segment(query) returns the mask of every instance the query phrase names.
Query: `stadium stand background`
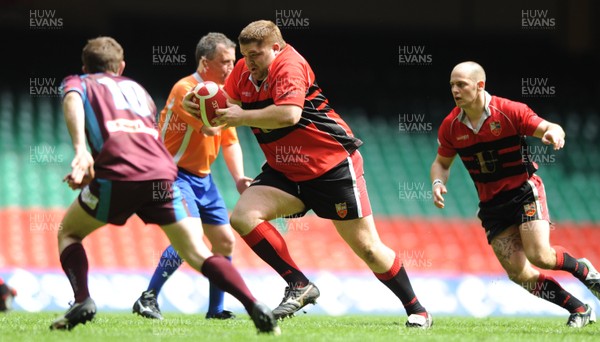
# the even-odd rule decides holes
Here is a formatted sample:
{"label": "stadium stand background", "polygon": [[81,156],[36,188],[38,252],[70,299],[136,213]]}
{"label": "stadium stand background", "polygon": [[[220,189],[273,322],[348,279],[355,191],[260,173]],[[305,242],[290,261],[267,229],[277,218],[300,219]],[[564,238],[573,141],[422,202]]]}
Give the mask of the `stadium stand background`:
{"label": "stadium stand background", "polygon": [[[593,243],[600,240],[600,155],[598,148],[600,82],[599,77],[600,3],[589,0],[564,1],[427,1],[415,2],[374,1],[367,10],[348,9],[352,3],[339,4],[320,2],[266,2],[260,5],[242,1],[213,2],[163,2],[107,0],[74,5],[53,1],[4,1],[0,6],[1,46],[9,47],[0,56],[3,66],[0,81],[0,205],[0,275],[21,279],[14,270],[60,271],[54,239],[64,210],[76,195],[60,181],[68,171],[72,153],[56,90],[63,77],[80,71],[80,51],[86,39],[100,35],[112,35],[124,46],[127,65],[125,74],[141,82],[150,92],[160,110],[173,83],[195,70],[194,47],[200,37],[208,31],[220,31],[235,39],[241,28],[254,19],[276,19],[292,12],[309,24],[301,28],[282,27],[283,37],[308,59],[333,107],[347,120],[357,136],[365,142],[361,150],[365,160],[367,182],[380,233],[388,244],[397,250],[416,274],[434,272],[457,274],[499,274],[503,273],[486,243],[478,221],[474,220],[477,203],[475,188],[460,164],[452,168],[447,207],[443,212],[433,207],[430,198],[429,166],[436,153],[436,132],[441,121],[453,106],[448,85],[449,71],[460,60],[477,60],[487,69],[488,92],[524,102],[549,120],[561,123],[567,132],[567,148],[557,153],[532,140],[545,182],[553,222],[553,240],[600,264],[600,252]],[[150,272],[167,242],[158,229],[147,227],[134,217],[126,229],[113,228],[97,232],[88,241],[92,269]],[[331,225],[311,216],[301,221],[275,222],[287,235],[292,253],[307,270],[334,270],[344,272],[365,272],[364,266],[342,243]],[[247,175],[256,176],[264,159],[248,128],[239,128]],[[238,197],[221,157],[214,167],[215,178],[229,208],[233,208]],[[269,271],[240,240],[236,248],[236,265],[252,274]],[[546,17],[555,19],[555,27],[524,29],[522,19],[525,10],[546,10]],[[526,78],[545,79],[556,91],[550,96],[525,96],[521,84]],[[152,62],[156,47],[176,48],[187,62],[162,65]],[[399,62],[400,48],[419,48],[432,59],[423,65],[406,65]],[[30,27],[31,11],[40,10],[63,23],[59,28]],[[420,120],[421,128],[407,131],[399,124],[407,120]]]}

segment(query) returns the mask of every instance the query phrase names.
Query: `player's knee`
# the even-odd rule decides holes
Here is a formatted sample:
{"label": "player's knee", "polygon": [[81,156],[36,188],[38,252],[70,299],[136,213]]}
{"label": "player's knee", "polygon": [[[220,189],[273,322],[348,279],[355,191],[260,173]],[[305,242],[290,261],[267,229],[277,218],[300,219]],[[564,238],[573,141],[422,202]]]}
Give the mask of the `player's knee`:
{"label": "player's knee", "polygon": [[234,230],[241,234],[245,229],[245,218],[243,214],[238,211],[233,210],[235,211],[231,214],[230,220],[230,224]]}
{"label": "player's knee", "polygon": [[234,209],[234,210],[230,218],[230,224],[232,228],[242,236],[248,233],[259,223],[255,223],[260,221],[250,211],[238,210]]}
{"label": "player's knee", "polygon": [[518,285],[527,289],[530,283],[535,282],[540,274],[534,268],[527,264],[521,267],[517,267],[505,269],[510,280]]}
{"label": "player's knee", "polygon": [[219,254],[225,256],[230,256],[233,252],[234,247],[235,243],[235,240],[233,239],[224,238],[224,239],[212,244],[212,252],[215,254]]}
{"label": "player's knee", "polygon": [[549,248],[545,249],[540,248],[535,250],[526,252],[527,258],[532,264],[538,267],[546,269],[553,268],[556,262],[556,259],[552,252]]}
{"label": "player's knee", "polygon": [[377,254],[375,248],[372,247],[374,246],[361,246],[360,248],[356,249],[354,249],[356,253],[363,261],[369,265],[374,264],[377,260]]}
{"label": "player's knee", "polygon": [[59,241],[63,241],[69,239],[79,242],[84,238],[79,236],[67,225],[65,225],[61,223],[61,229],[59,229],[57,234],[57,238]]}
{"label": "player's knee", "polygon": [[507,274],[510,280],[515,283],[521,286],[522,284],[526,283],[529,279],[530,278],[526,275],[528,274],[522,270],[507,270]]}
{"label": "player's knee", "polygon": [[199,251],[193,248],[185,248],[185,249],[177,251],[180,257],[186,262],[194,269],[200,271],[203,263],[206,258],[206,257],[202,255]]}
{"label": "player's knee", "polygon": [[57,235],[58,240],[64,240],[68,235],[65,231],[65,230],[61,225],[61,229],[58,230]]}

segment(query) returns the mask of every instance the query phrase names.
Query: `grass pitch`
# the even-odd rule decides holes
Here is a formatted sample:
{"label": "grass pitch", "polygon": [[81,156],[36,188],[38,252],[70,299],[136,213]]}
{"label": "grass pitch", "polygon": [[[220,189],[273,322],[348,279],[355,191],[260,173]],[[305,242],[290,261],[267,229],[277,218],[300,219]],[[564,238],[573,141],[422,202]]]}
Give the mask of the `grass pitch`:
{"label": "grass pitch", "polygon": [[0,315],[0,341],[129,341],[220,341],[328,341],[359,341],[363,342],[380,341],[480,341],[600,341],[600,323],[589,325],[582,329],[570,329],[565,326],[567,317],[561,318],[487,318],[483,319],[459,317],[434,317],[434,328],[426,331],[404,328],[405,316],[356,316],[352,315],[337,317],[314,315],[302,315],[280,322],[282,335],[277,337],[265,335],[257,335],[253,324],[247,315],[239,315],[236,319],[227,321],[205,320],[203,315],[166,314],[164,321],[149,320],[129,313],[98,313],[93,321],[76,327],[71,331],[49,331],[49,324],[60,314],[48,312],[36,313],[12,312]]}

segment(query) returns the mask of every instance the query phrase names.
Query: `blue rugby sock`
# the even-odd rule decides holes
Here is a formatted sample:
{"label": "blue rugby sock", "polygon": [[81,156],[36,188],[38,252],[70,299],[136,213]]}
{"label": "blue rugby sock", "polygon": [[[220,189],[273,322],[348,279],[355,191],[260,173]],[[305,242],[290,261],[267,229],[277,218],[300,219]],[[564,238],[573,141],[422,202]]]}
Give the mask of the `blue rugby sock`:
{"label": "blue rugby sock", "polygon": [[179,256],[175,249],[170,245],[163,253],[153,275],[151,279],[147,290],[154,290],[157,295],[160,291],[162,287],[168,279],[179,267],[183,263],[183,259]]}
{"label": "blue rugby sock", "polygon": [[[209,292],[209,297],[208,314],[216,314],[222,312],[224,309],[224,291],[220,289],[214,284],[210,281]],[[232,258],[231,256],[224,257],[231,262]]]}

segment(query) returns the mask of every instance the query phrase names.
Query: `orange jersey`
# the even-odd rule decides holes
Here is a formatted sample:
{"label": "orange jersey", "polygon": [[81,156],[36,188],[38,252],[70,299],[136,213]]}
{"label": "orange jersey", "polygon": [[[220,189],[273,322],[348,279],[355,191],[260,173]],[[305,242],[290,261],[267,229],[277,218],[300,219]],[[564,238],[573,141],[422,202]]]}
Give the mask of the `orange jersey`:
{"label": "orange jersey", "polygon": [[160,134],[167,148],[178,167],[199,176],[204,177],[210,173],[210,166],[215,160],[219,152],[220,146],[228,146],[239,142],[235,128],[225,129],[215,136],[205,136],[201,130],[203,122],[183,109],[182,102],[183,96],[203,80],[197,72],[180,80],[174,85],[163,109],[160,114],[158,122]]}

